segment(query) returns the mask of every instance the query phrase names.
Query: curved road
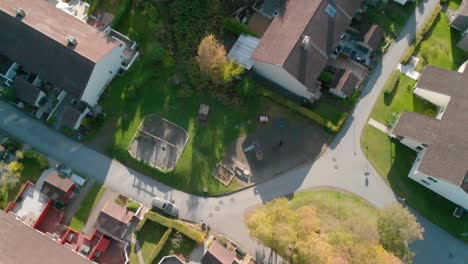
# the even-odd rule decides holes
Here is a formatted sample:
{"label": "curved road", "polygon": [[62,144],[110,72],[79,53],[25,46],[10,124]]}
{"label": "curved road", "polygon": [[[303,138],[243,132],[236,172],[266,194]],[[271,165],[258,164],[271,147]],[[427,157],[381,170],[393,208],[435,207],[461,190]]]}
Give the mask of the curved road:
{"label": "curved road", "polygon": [[[171,188],[125,166],[120,163],[85,146],[75,142],[50,129],[43,124],[23,113],[10,104],[0,101],[0,129],[12,135],[48,156],[65,164],[93,178],[107,187],[150,206],[151,197],[157,195],[175,201],[180,210],[182,218],[196,222],[203,220],[208,223],[215,229],[225,233],[239,243],[259,260],[264,259],[270,264],[282,261],[271,256],[269,249],[255,242],[249,235],[243,220],[246,210],[277,197],[312,188],[331,187],[345,190],[361,196],[378,207],[394,202],[395,198],[392,191],[370,165],[361,150],[359,140],[361,132],[366,123],[372,107],[389,75],[395,68],[404,51],[408,46],[416,31],[438,3],[436,0],[428,0],[421,5],[401,33],[401,37],[390,49],[371,75],[364,89],[362,98],[344,127],[331,144],[329,150],[316,161],[288,172],[272,180],[233,194],[218,198],[203,198],[187,194]],[[452,237],[420,216],[420,221],[426,229],[425,240],[416,243],[412,246],[417,253],[414,263],[465,263],[468,258],[468,249],[462,242]],[[365,172],[370,173],[366,181]],[[438,246],[442,242],[444,246]]]}

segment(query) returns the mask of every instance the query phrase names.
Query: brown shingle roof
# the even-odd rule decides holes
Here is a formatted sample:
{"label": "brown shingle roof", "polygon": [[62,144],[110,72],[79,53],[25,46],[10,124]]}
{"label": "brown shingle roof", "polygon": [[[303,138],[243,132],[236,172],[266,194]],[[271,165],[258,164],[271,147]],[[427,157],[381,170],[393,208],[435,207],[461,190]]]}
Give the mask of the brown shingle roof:
{"label": "brown shingle roof", "polygon": [[440,120],[405,111],[401,116],[394,130],[395,135],[407,136],[420,141],[428,145],[426,152],[419,167],[420,171],[428,175],[440,178],[457,185],[461,187],[468,170],[468,139],[467,135],[468,127],[468,90],[466,85],[468,82],[468,71],[461,73],[428,66],[421,75],[416,87],[450,96],[450,100]]}
{"label": "brown shingle roof", "polygon": [[258,34],[258,37],[262,37],[263,35],[266,31],[271,23],[271,19],[268,18],[262,15],[258,12],[255,12],[253,16],[250,19],[248,23],[248,27],[256,33]]}
{"label": "brown shingle roof", "polygon": [[36,102],[41,92],[41,91],[38,87],[34,86],[21,77],[16,77],[13,84],[16,97],[22,101],[30,105],[34,105]]}
{"label": "brown shingle roof", "polygon": [[217,242],[214,242],[213,244],[205,254],[202,259],[201,262],[203,264],[231,264],[235,263],[236,258],[233,253]]}
{"label": "brown shingle roof", "polygon": [[50,173],[45,180],[45,182],[47,182],[61,190],[65,192],[67,192],[74,184],[74,182],[69,178],[60,177],[57,171],[54,171]]}
{"label": "brown shingle roof", "polygon": [[134,214],[133,212],[128,210],[124,207],[114,202],[108,202],[101,211],[96,222],[94,226],[97,230],[118,239],[122,237],[128,225]]}
{"label": "brown shingle roof", "polygon": [[[318,76],[328,60],[328,56],[342,35],[349,25],[352,17],[363,0],[336,0],[336,16],[332,18],[326,14],[325,10],[330,2],[323,0],[288,0],[284,10],[280,14],[276,16],[268,29],[263,36],[259,45],[253,55],[253,59],[259,61],[282,66],[297,79],[307,87],[310,88],[314,85]],[[301,45],[304,34],[310,37],[311,46],[305,51]]]}
{"label": "brown shingle roof", "polygon": [[0,253],[1,263],[19,263],[40,264],[44,263],[53,264],[63,264],[64,262],[68,264],[82,264],[91,263],[91,261],[75,253],[71,250],[65,247],[59,243],[31,228],[2,211],[0,214]]}
{"label": "brown shingle roof", "polygon": [[[56,8],[46,0],[1,0],[0,5],[0,49],[1,54],[18,63],[26,70],[39,75],[42,79],[60,87],[76,98],[80,98],[87,84],[95,63],[105,56],[118,46],[118,42],[113,41],[95,28]],[[66,38],[69,34],[78,40],[78,44],[72,48],[66,46]],[[15,7],[20,7],[27,13],[23,19],[16,18]]]}
{"label": "brown shingle roof", "polygon": [[384,33],[383,30],[377,25],[375,24],[370,27],[370,28],[366,33],[364,36],[363,41],[363,42],[368,44],[372,49],[377,49],[382,41],[384,37]]}
{"label": "brown shingle roof", "polygon": [[361,81],[355,74],[348,70],[340,69],[337,73],[335,78],[331,85],[331,87],[339,91],[348,96],[352,94],[356,88],[360,85]]}

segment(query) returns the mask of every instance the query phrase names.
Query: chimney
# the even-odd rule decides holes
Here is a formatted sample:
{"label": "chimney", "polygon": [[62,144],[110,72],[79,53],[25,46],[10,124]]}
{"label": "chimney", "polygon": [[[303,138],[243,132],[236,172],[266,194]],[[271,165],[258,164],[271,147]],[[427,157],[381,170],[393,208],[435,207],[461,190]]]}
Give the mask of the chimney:
{"label": "chimney", "polygon": [[77,39],[73,36],[71,35],[67,35],[66,39],[67,41],[67,46],[76,46],[78,43]]}
{"label": "chimney", "polygon": [[304,35],[301,43],[301,45],[306,51],[310,46],[310,36]]}
{"label": "chimney", "polygon": [[24,18],[26,16],[26,12],[21,8],[19,7],[15,7],[16,17],[20,18]]}

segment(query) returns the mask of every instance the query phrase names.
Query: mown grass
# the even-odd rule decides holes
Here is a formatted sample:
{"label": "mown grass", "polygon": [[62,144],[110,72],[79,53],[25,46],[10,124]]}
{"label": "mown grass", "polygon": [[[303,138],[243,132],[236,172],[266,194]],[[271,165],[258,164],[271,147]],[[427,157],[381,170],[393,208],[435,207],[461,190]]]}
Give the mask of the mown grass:
{"label": "mown grass", "polygon": [[106,188],[105,188],[98,184],[96,182],[90,189],[86,195],[80,206],[78,210],[73,217],[69,226],[76,231],[80,231],[84,226],[88,219],[89,215],[94,207],[95,207],[105,192]]}
{"label": "mown grass", "polygon": [[164,234],[167,230],[167,227],[151,221],[147,221],[140,231],[138,231],[136,237],[140,244],[140,248],[143,258],[145,262],[149,261],[151,254]]}
{"label": "mown grass", "polygon": [[468,222],[466,217],[462,218],[455,218],[452,213],[456,205],[409,178],[408,175],[417,153],[395,140],[391,140],[388,136],[379,130],[369,125],[364,128],[361,138],[361,146],[372,165],[377,171],[387,182],[398,196],[405,198],[407,204],[416,210],[432,222],[454,236],[458,236],[462,233],[468,231]]}
{"label": "mown grass", "polygon": [[416,70],[422,71],[426,65],[436,66],[444,69],[455,70],[464,62],[468,59],[468,52],[465,51],[457,47],[457,44],[460,39],[460,32],[452,28],[449,23],[448,17],[446,13],[441,12],[439,17],[436,20],[434,24],[423,40],[416,49],[415,55],[421,59]]}

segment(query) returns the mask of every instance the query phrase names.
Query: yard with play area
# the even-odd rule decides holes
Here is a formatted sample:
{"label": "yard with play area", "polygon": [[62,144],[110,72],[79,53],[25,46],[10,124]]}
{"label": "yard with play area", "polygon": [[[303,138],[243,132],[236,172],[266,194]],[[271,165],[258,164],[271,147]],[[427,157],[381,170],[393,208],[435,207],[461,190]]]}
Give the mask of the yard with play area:
{"label": "yard with play area", "polygon": [[[225,33],[219,20],[243,3],[232,3],[220,6],[219,2],[210,0],[196,1],[185,0],[172,2],[166,1],[124,1],[112,0],[122,8],[107,11],[116,13],[117,22],[111,22],[114,28],[138,42],[140,55],[135,65],[124,75],[114,79],[101,98],[100,102],[106,114],[105,123],[88,143],[97,150],[111,155],[126,165],[177,189],[200,195],[214,195],[236,190],[247,183],[234,178],[227,186],[212,175],[217,165],[230,159],[229,153],[245,138],[258,137],[264,134],[269,136],[268,140],[260,143],[266,158],[260,162],[274,162],[267,157],[274,157],[278,142],[284,142],[281,156],[303,156],[299,161],[292,160],[275,169],[271,175],[276,175],[283,170],[314,159],[332,136],[324,127],[335,126],[336,122],[342,123],[346,117],[342,108],[324,114],[323,109],[335,109],[333,104],[322,103],[311,110],[302,107],[297,103],[286,103],[259,94],[265,84],[261,84],[246,74],[239,80],[234,80],[230,89],[220,89],[200,76],[196,66],[196,50],[201,38],[209,32],[215,33],[221,39]],[[178,137],[186,143],[174,148],[175,144],[165,139],[160,130],[157,134],[141,132],[140,125],[147,116],[157,116],[186,131],[187,139]],[[314,146],[312,153],[303,150],[296,141],[297,134],[311,142]],[[210,106],[206,121],[198,118],[201,104]],[[267,174],[254,164],[243,164],[252,169],[251,174]],[[95,10],[103,13],[109,0],[101,0]],[[311,112],[320,118],[321,127],[306,117]],[[269,123],[260,123],[259,116],[268,116]],[[289,136],[287,131],[293,128],[302,129]],[[171,149],[176,149],[174,158],[169,159]]]}
{"label": "yard with play area", "polygon": [[[398,196],[405,198],[407,204],[418,211],[427,218],[453,235],[457,237],[468,229],[468,222],[466,218],[456,218],[452,215],[455,205],[449,201],[407,177],[417,153],[403,145],[398,141],[392,139],[384,133],[370,125],[366,125],[361,137],[361,146],[364,152],[376,170],[387,182]],[[455,70],[468,58],[468,53],[456,47],[460,34],[450,27],[446,13],[441,12],[436,18],[429,30],[416,47],[413,56],[421,58],[415,70],[421,72],[426,64],[446,69]],[[391,127],[399,114],[406,110],[430,116],[435,116],[437,110],[435,106],[417,97],[413,93],[416,81],[396,71],[389,79],[373,108],[370,118]]]}

